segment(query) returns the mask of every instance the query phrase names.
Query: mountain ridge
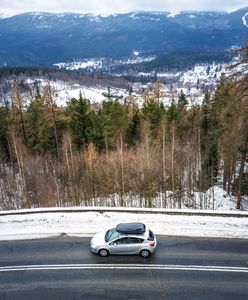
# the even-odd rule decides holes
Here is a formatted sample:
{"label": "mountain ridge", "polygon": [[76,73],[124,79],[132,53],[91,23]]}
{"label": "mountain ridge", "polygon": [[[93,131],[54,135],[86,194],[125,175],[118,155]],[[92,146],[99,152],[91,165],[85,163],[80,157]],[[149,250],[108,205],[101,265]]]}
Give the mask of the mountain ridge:
{"label": "mountain ridge", "polygon": [[157,12],[141,11],[104,16],[86,13],[70,13],[28,12],[0,19],[0,65],[15,66],[25,65],[29,66],[48,66],[58,62],[97,57],[127,57],[132,55],[134,48],[142,54],[163,54],[180,50],[219,51],[225,52],[231,47],[235,46],[239,47],[243,44],[248,33],[247,27],[243,21],[248,11],[248,6],[231,13],[217,11],[195,12],[181,12],[172,17],[168,11]]}

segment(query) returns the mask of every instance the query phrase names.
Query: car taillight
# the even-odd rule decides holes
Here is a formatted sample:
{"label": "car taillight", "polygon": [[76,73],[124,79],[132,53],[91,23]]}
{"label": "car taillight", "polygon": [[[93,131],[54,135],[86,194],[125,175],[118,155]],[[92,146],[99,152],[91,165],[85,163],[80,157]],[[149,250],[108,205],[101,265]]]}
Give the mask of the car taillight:
{"label": "car taillight", "polygon": [[148,244],[152,247],[154,247],[155,243],[154,241],[152,242],[151,242]]}

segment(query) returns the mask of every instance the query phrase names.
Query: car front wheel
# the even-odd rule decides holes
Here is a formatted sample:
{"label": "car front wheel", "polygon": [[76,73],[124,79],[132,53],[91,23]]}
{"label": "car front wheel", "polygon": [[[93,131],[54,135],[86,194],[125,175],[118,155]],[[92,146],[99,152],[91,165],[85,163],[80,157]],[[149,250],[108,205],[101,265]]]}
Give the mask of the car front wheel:
{"label": "car front wheel", "polygon": [[103,257],[104,257],[108,256],[109,252],[105,249],[101,249],[100,251],[99,249],[99,255]]}
{"label": "car front wheel", "polygon": [[141,256],[145,258],[149,256],[150,255],[150,251],[148,250],[142,250],[140,253]]}

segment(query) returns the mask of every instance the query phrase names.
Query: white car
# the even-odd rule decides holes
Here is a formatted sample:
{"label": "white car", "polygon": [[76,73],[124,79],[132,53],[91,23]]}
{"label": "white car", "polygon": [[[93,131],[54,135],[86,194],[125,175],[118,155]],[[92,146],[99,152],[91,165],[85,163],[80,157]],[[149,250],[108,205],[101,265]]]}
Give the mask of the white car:
{"label": "white car", "polygon": [[92,238],[91,243],[91,251],[105,257],[110,254],[129,255],[140,255],[145,258],[154,253],[157,245],[156,237],[152,231],[146,228],[145,224],[136,222],[137,223],[122,223],[118,224],[115,228],[110,229],[105,232],[98,233]]}

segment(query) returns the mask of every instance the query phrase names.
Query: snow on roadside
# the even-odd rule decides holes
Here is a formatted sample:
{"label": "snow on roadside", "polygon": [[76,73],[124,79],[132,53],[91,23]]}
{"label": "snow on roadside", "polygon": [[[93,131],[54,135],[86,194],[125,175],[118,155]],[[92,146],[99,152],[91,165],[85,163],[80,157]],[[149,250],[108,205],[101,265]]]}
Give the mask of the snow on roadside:
{"label": "snow on roadside", "polygon": [[67,213],[63,212],[53,213],[43,213],[12,215],[0,215],[0,240],[16,240],[25,239],[42,238],[62,235],[77,236],[91,236],[98,231],[102,231],[115,226],[121,222],[143,222],[158,235],[175,236],[205,237],[232,238],[239,238],[248,239],[248,216],[239,218],[230,216],[229,217],[213,216],[172,215],[148,213],[133,213],[121,212],[120,210],[117,212],[73,212]]}

